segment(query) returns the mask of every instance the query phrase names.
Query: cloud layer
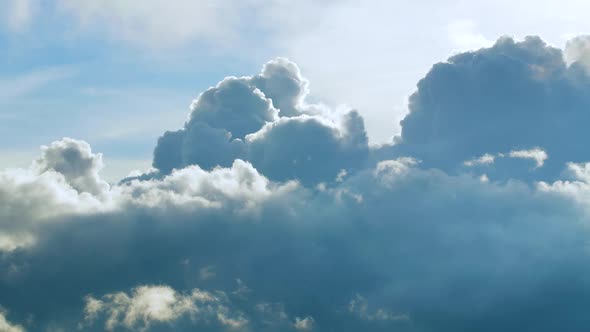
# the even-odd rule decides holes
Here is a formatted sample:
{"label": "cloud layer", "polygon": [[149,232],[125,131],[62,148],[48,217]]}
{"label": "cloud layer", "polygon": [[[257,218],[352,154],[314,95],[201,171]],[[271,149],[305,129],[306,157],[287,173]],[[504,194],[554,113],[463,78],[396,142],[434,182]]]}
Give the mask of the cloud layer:
{"label": "cloud layer", "polygon": [[578,60],[565,63],[561,50],[550,48],[533,36],[520,43],[503,37],[493,47],[459,55],[434,66],[413,95],[401,137],[388,146],[369,146],[362,118],[357,112],[334,109],[308,101],[308,83],[294,63],[281,58],[268,62],[256,76],[227,78],[198,96],[183,127],[163,134],[154,151],[153,171],[110,185],[99,177],[103,158],[84,142],[67,138],[46,145],[29,169],[0,171],[0,302],[11,316],[0,315],[0,328],[10,331],[84,330],[89,331],[364,331],[586,331],[590,323],[586,310],[590,305],[589,206],[590,168],[584,147],[588,75]]}

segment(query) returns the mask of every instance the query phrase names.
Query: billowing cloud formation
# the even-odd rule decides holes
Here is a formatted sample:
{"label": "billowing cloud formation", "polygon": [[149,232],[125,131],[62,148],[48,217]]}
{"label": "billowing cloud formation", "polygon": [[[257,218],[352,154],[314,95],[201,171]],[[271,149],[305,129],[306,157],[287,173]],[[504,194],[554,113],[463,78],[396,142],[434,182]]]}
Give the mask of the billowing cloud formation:
{"label": "billowing cloud formation", "polygon": [[309,105],[304,102],[308,91],[307,82],[301,75],[298,67],[287,59],[279,58],[266,64],[259,75],[239,78],[230,77],[204,92],[192,103],[190,116],[183,129],[173,132],[166,132],[159,140],[154,152],[154,167],[164,174],[189,165],[198,165],[207,169],[217,166],[229,166],[237,157],[249,161],[271,179],[280,181],[296,179],[308,184],[333,181],[341,170],[349,172],[360,169],[368,157],[368,142],[362,118],[354,111],[342,114],[331,112],[320,105]]}
{"label": "billowing cloud formation", "polygon": [[434,65],[430,72],[418,84],[418,90],[410,98],[410,112],[402,122],[402,135],[397,139],[401,142],[396,148],[401,154],[410,154],[424,161],[424,165],[452,170],[465,161],[487,153],[494,154],[515,150],[527,150],[539,147],[548,153],[549,158],[543,167],[536,170],[536,178],[553,178],[559,174],[565,162],[588,160],[590,155],[583,142],[589,138],[586,124],[590,119],[590,99],[587,93],[590,83],[590,78],[577,61],[583,59],[577,55],[572,66],[566,64],[561,50],[548,46],[539,37],[529,37],[520,43],[506,37],[501,39],[492,47],[453,56],[447,62]]}
{"label": "billowing cloud formation", "polygon": [[[0,226],[3,244],[0,250],[0,299],[13,320],[31,332],[55,329],[95,331],[158,331],[181,330],[218,331],[407,331],[585,331],[589,328],[590,287],[589,218],[590,165],[578,143],[587,135],[580,128],[566,129],[558,124],[574,119],[580,126],[584,97],[578,90],[588,79],[586,72],[564,64],[560,50],[548,48],[539,40],[531,37],[520,44],[503,38],[494,47],[453,57],[448,63],[437,65],[420,84],[400,140],[393,146],[368,148],[361,117],[355,112],[343,112],[305,103],[307,84],[293,63],[281,59],[270,62],[258,76],[226,79],[197,98],[184,129],[163,135],[155,149],[154,164],[158,171],[108,186],[100,177],[101,158],[86,143],[66,138],[48,145],[29,169],[0,172]],[[518,133],[512,121],[531,124],[531,131]],[[460,96],[448,77],[453,77],[468,93]],[[522,89],[517,97],[505,86],[509,83]],[[549,141],[541,132],[554,122]],[[571,139],[576,141],[562,151],[556,146]],[[478,90],[484,85],[495,100]],[[485,129],[491,123],[503,135]],[[546,104],[535,100],[543,91]],[[475,122],[477,111],[484,120]],[[565,106],[554,111],[549,105]]]}

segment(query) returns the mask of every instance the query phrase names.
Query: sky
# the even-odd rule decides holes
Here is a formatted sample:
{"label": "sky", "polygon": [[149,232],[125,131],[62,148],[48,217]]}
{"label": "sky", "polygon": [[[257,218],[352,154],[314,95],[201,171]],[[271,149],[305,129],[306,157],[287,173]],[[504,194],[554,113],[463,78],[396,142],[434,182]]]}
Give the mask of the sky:
{"label": "sky", "polygon": [[590,101],[590,4],[586,1],[417,1],[413,2],[338,0],[141,1],[0,0],[0,332],[49,331],[400,331],[404,332],[489,331],[587,331],[590,326],[590,152],[587,148]]}

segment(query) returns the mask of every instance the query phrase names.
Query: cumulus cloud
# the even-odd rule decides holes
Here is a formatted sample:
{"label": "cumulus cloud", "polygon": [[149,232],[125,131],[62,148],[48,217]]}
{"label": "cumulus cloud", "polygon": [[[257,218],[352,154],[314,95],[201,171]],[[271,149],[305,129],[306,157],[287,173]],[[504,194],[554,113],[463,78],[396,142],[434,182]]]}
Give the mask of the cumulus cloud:
{"label": "cumulus cloud", "polygon": [[306,104],[305,97],[308,93],[307,82],[301,75],[297,65],[283,58],[278,58],[264,65],[260,74],[241,78],[229,77],[200,95],[192,104],[189,119],[181,130],[165,133],[159,140],[154,152],[154,166],[165,174],[176,168],[195,165],[208,169],[218,166],[229,166],[237,157],[248,161],[274,181],[299,180],[304,183],[311,184],[335,180],[341,169],[350,172],[356,170],[366,162],[369,148],[363,120],[357,112],[352,111],[341,114],[327,110],[323,106]]}
{"label": "cumulus cloud", "polygon": [[92,153],[87,143],[66,138],[61,141],[57,141],[46,147],[42,147],[43,154],[40,159],[35,160],[29,169],[12,169],[0,171],[0,203],[3,207],[0,211],[0,225],[3,231],[0,237],[0,249],[13,250],[19,247],[33,244],[35,239],[33,234],[37,228],[45,222],[53,222],[56,217],[71,214],[86,214],[100,211],[107,203],[104,199],[109,188],[109,184],[99,179],[98,172],[102,166],[101,156]]}
{"label": "cumulus cloud", "polygon": [[[101,157],[82,141],[63,139],[42,148],[42,156],[28,169],[0,171],[0,294],[14,321],[29,322],[32,329],[134,330],[271,331],[498,331],[502,330],[587,331],[590,290],[585,276],[590,273],[588,188],[589,168],[582,146],[586,133],[581,126],[586,96],[578,91],[587,78],[584,71],[564,63],[559,50],[550,48],[534,37],[518,43],[504,37],[491,48],[458,55],[435,67],[417,87],[401,138],[393,146],[369,147],[361,115],[353,111],[344,112],[306,103],[307,83],[293,63],[281,58],[271,62],[255,77],[227,78],[198,97],[183,128],[163,134],[154,152],[155,171],[108,186],[100,177]],[[571,120],[581,127],[567,128],[561,125]],[[490,178],[477,173],[483,167]]]}
{"label": "cumulus cloud", "polygon": [[70,185],[80,192],[87,192],[94,195],[99,195],[108,189],[108,184],[100,179],[99,172],[103,167],[102,154],[93,154],[88,143],[68,138],[63,139],[55,142],[48,146],[42,146],[42,157],[36,160],[33,167],[40,173],[51,171],[61,174]]}
{"label": "cumulus cloud", "polygon": [[295,329],[301,331],[309,331],[313,329],[314,321],[313,317],[309,316],[308,317],[302,318],[296,317],[294,325]]}
{"label": "cumulus cloud", "polygon": [[510,157],[515,158],[528,159],[532,159],[536,164],[536,168],[542,167],[545,161],[548,157],[547,153],[541,149],[536,148],[529,150],[519,150],[511,151],[509,154]]}
{"label": "cumulus cloud", "polygon": [[419,82],[417,91],[410,97],[408,115],[401,121],[402,133],[395,148],[399,153],[411,155],[422,160],[424,165],[451,171],[466,160],[486,154],[494,155],[530,147],[538,147],[551,156],[542,169],[535,173],[536,178],[555,179],[567,161],[582,161],[590,157],[582,142],[588,134],[584,124],[588,122],[588,109],[590,100],[585,92],[590,84],[590,77],[578,66],[569,66],[564,62],[562,50],[546,45],[539,37],[528,37],[520,43],[504,36],[491,47],[455,55],[446,62],[434,65],[426,77]]}
{"label": "cumulus cloud", "polygon": [[112,332],[119,326],[123,326],[130,330],[139,331],[144,331],[149,329],[151,325],[167,323],[171,328],[175,321],[186,315],[193,321],[205,321],[214,320],[222,325],[234,329],[239,328],[247,324],[247,320],[238,314],[231,313],[224,303],[225,293],[215,294],[196,289],[187,294],[179,294],[172,288],[165,286],[141,286],[132,290],[131,294],[122,292],[107,294],[98,299],[91,296],[85,297],[85,322],[81,326],[93,324],[96,319],[103,314],[106,316],[105,329]]}
{"label": "cumulus cloud", "polygon": [[564,56],[567,63],[571,65],[580,65],[588,71],[590,72],[590,36],[584,35],[586,36],[578,36],[568,41],[565,48],[564,52]]}

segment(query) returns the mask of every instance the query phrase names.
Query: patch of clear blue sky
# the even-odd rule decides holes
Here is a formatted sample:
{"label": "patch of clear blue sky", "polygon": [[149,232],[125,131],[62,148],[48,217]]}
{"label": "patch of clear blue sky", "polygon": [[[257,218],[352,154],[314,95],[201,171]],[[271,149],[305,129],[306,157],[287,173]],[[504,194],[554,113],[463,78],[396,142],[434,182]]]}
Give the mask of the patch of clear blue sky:
{"label": "patch of clear blue sky", "polygon": [[[148,49],[113,39],[98,30],[79,31],[72,19],[56,11],[45,3],[41,11],[45,15],[38,15],[28,29],[21,31],[0,30],[0,91],[0,117],[0,155],[4,155],[0,168],[10,167],[10,154],[16,151],[35,154],[39,146],[65,136],[86,140],[98,151],[110,158],[145,160],[150,159],[157,137],[166,130],[179,128],[187,115],[190,102],[200,92],[229,75],[249,75],[257,72],[263,62],[274,56],[272,50],[241,51],[229,48],[220,49],[206,43],[194,42],[180,48],[164,49]],[[244,36],[252,39],[251,47],[261,46],[254,43],[263,43],[255,31],[247,31]]]}

